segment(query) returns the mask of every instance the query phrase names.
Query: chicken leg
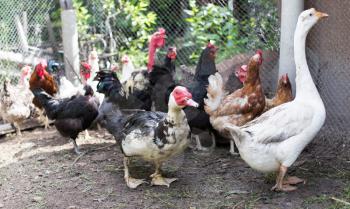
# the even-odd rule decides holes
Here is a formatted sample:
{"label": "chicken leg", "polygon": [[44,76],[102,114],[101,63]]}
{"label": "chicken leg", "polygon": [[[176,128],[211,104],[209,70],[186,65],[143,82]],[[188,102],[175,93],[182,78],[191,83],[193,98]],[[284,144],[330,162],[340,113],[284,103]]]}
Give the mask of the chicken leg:
{"label": "chicken leg", "polygon": [[289,184],[283,184],[284,181],[283,181],[288,168],[285,166],[281,165],[279,169],[279,172],[276,179],[276,184],[270,189],[273,191],[279,191],[288,192],[293,191],[297,189],[297,187],[292,186]]}
{"label": "chicken leg", "polygon": [[161,163],[159,162],[155,162],[156,169],[154,173],[150,176],[152,178],[151,185],[157,185],[170,187],[170,184],[178,179],[176,178],[165,178],[161,175],[160,171]]}
{"label": "chicken leg", "polygon": [[18,136],[22,136],[21,130],[19,124],[16,122],[15,122],[12,124],[13,126],[16,130],[16,135]]}
{"label": "chicken leg", "polygon": [[231,155],[235,156],[239,154],[239,152],[238,154],[235,150],[235,145],[233,140],[230,140],[230,151],[228,151],[232,154]]}
{"label": "chicken leg", "polygon": [[197,135],[193,134],[194,137],[196,141],[196,145],[195,149],[199,151],[208,151],[208,148],[202,146],[199,136],[200,135]]}
{"label": "chicken leg", "polygon": [[194,137],[196,141],[196,145],[195,149],[199,151],[202,151],[207,152],[213,150],[216,146],[216,140],[214,135],[211,131],[210,133],[211,139],[212,140],[212,144],[209,148],[205,147],[203,147],[200,140],[199,135],[197,135],[193,134]]}
{"label": "chicken leg", "polygon": [[74,146],[74,150],[77,155],[79,155],[83,153],[80,151],[75,139],[72,139],[72,142]]}
{"label": "chicken leg", "polygon": [[130,177],[129,172],[128,166],[129,162],[129,158],[128,157],[124,157],[123,163],[124,165],[124,178],[128,187],[132,189],[136,188],[140,185],[144,183],[148,183],[143,179],[137,179]]}

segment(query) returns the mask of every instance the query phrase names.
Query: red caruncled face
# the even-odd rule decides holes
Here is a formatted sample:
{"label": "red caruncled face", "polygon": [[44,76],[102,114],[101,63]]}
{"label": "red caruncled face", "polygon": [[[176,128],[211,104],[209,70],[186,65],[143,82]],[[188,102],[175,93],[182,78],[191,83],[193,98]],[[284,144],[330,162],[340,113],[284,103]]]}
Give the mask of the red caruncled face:
{"label": "red caruncled face", "polygon": [[164,46],[165,44],[165,39],[166,35],[165,34],[166,32],[164,28],[159,28],[158,31],[153,34],[151,40],[153,46],[157,48],[160,48]]}
{"label": "red caruncled face", "polygon": [[198,107],[198,103],[192,100],[192,95],[187,89],[187,88],[180,86],[178,86],[173,90],[172,95],[174,97],[175,101],[176,102],[178,106],[189,106]]}
{"label": "red caruncled face", "polygon": [[169,56],[167,57],[173,60],[175,60],[177,55],[176,48],[177,47],[170,47],[168,50],[167,56]]}
{"label": "red caruncled face", "polygon": [[41,62],[35,66],[35,70],[37,75],[40,79],[43,79],[45,74],[46,70],[45,70],[47,66],[46,63],[42,62]]}

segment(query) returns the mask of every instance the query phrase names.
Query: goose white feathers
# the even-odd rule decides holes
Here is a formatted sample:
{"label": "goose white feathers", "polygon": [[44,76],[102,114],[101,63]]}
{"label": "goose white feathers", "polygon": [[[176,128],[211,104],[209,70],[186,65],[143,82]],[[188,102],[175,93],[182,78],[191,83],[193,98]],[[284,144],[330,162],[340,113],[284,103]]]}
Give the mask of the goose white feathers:
{"label": "goose white feathers", "polygon": [[294,55],[296,66],[296,96],[294,100],[271,109],[263,114],[259,117],[243,126],[239,127],[228,124],[224,127],[229,131],[238,148],[242,159],[254,169],[263,172],[270,172],[279,171],[276,181],[276,185],[271,189],[277,191],[289,191],[297,189],[293,185],[303,181],[295,177],[284,181],[284,177],[287,171],[287,168],[291,166],[305,147],[309,144],[319,131],[323,125],[326,117],[326,113],[324,105],[310,74],[305,55],[305,47],[306,37],[310,29],[322,18],[329,15],[317,11],[313,8],[302,12],[299,16],[294,38]]}

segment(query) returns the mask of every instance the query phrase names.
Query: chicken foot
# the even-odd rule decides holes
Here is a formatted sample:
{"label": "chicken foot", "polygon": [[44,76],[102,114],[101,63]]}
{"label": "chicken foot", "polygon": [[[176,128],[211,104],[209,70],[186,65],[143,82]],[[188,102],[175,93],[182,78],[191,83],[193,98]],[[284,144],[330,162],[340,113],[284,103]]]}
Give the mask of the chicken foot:
{"label": "chicken foot", "polygon": [[156,169],[154,173],[150,176],[152,178],[151,185],[167,186],[169,188],[171,183],[177,180],[177,178],[164,178],[161,174],[160,170],[161,164],[160,162],[155,162]]}
{"label": "chicken foot", "polygon": [[45,130],[47,130],[49,126],[49,121],[48,117],[44,115],[44,110],[42,109],[43,110],[39,110],[39,120],[43,123]]}
{"label": "chicken foot", "polygon": [[143,179],[137,179],[130,177],[129,173],[129,169],[128,167],[129,163],[129,159],[128,157],[124,157],[123,163],[124,165],[124,178],[128,187],[132,189],[136,188],[140,185],[144,183],[148,183]]}
{"label": "chicken foot", "polygon": [[[279,169],[279,172],[276,179],[276,184],[270,189],[273,191],[279,191],[288,192],[293,191],[297,189],[297,187],[293,186],[286,182],[289,180],[285,181],[284,182],[284,178],[288,168],[285,166],[281,165]],[[293,180],[298,180],[299,179],[295,179]],[[294,179],[290,179],[292,180]],[[284,184],[285,183],[287,184]]]}
{"label": "chicken foot", "polygon": [[79,155],[83,153],[80,151],[75,139],[72,139],[72,142],[74,146],[74,150],[77,155]]}

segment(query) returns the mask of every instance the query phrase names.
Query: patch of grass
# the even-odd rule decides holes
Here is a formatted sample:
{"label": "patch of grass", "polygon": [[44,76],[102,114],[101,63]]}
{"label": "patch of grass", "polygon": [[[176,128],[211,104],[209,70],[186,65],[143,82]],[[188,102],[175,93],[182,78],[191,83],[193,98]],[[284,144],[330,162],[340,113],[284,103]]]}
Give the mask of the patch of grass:
{"label": "patch of grass", "polygon": [[264,182],[268,184],[274,184],[276,181],[277,173],[275,172],[271,172],[273,173],[269,173],[265,174],[264,178]]}
{"label": "patch of grass", "polygon": [[305,208],[309,208],[307,206],[320,203],[325,203],[323,202],[329,201],[329,197],[326,195],[322,195],[320,196],[316,196],[310,197],[304,200],[303,205],[307,207]]}
{"label": "patch of grass", "polygon": [[[341,197],[336,197],[325,195],[311,197],[306,199],[303,203],[304,208],[311,208],[316,204],[322,204],[328,209],[349,209],[350,207],[350,185],[344,189],[342,194]],[[326,203],[331,203],[327,205],[329,206],[325,206]]]}
{"label": "patch of grass", "polygon": [[331,209],[349,209],[350,207],[350,185],[348,185],[344,190],[342,194],[342,197],[338,198],[337,197],[333,197],[331,198],[335,203],[328,208]]}

